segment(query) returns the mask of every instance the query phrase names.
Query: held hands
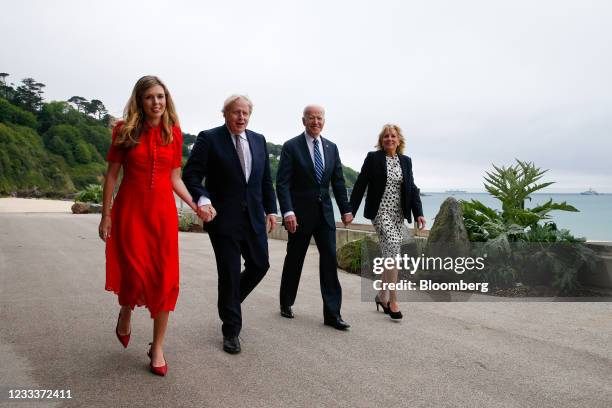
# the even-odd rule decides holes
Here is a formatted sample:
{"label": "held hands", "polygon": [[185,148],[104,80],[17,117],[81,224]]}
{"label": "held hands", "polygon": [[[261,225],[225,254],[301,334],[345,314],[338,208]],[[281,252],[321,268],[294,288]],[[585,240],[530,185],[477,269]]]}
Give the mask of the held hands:
{"label": "held hands", "polygon": [[111,227],[111,219],[110,215],[103,215],[99,225],[99,236],[102,240],[106,242],[106,240],[110,237]]}
{"label": "held hands", "polygon": [[284,218],[284,223],[285,227],[289,233],[295,233],[297,229],[298,225],[296,216],[292,214],[285,217]]}
{"label": "held hands", "polygon": [[416,219],[418,229],[421,230],[425,228],[426,222],[425,218],[422,216],[417,217],[417,221]]}
{"label": "held hands", "polygon": [[268,233],[272,232],[275,229],[276,225],[276,215],[272,214],[268,214],[267,216],[266,214],[266,219],[267,229]]}
{"label": "held hands", "polygon": [[197,208],[197,216],[203,220],[203,222],[209,222],[213,220],[217,213],[213,206],[210,204],[206,204],[208,205],[204,205]]}
{"label": "held hands", "polygon": [[353,217],[352,213],[349,213],[342,215],[341,219],[345,227],[349,225],[348,224],[352,223],[353,219]]}

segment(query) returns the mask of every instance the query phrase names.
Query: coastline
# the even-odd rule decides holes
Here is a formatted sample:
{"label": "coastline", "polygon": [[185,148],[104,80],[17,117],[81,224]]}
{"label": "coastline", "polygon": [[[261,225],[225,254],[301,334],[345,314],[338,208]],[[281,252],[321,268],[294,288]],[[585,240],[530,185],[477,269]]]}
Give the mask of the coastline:
{"label": "coastline", "polygon": [[1,197],[0,200],[0,213],[71,213],[71,207],[74,202],[71,200],[61,200],[30,198]]}

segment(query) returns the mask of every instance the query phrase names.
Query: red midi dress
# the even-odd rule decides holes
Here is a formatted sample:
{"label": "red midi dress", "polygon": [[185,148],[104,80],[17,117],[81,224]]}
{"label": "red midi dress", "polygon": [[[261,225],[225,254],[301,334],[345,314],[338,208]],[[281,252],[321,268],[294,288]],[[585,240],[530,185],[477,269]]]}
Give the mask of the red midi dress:
{"label": "red midi dress", "polygon": [[[178,218],[171,180],[171,170],[181,167],[182,151],[182,135],[179,127],[173,126],[173,141],[167,145],[162,144],[162,128],[144,125],[138,145],[127,149],[111,145],[106,161],[122,163],[123,169],[123,177],[112,207],[110,236],[106,242],[106,280],[105,289],[118,294],[119,305],[146,306],[154,319],[159,311],[173,311],[178,297],[179,289],[178,228]],[[120,122],[113,130],[113,142],[122,124]]]}

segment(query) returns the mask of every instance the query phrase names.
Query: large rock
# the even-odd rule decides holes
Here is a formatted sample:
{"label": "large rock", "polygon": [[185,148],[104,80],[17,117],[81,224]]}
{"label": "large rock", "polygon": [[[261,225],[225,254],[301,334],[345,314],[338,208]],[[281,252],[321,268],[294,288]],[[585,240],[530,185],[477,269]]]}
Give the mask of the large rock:
{"label": "large rock", "polygon": [[470,251],[470,244],[467,231],[463,221],[463,212],[461,203],[452,197],[448,197],[441,205],[428,237],[427,254],[434,250],[446,248],[454,254],[449,256],[467,256]]}
{"label": "large rock", "polygon": [[[441,205],[432,227],[429,233],[425,250],[425,256],[430,257],[453,258],[470,256],[470,243],[466,229],[463,220],[463,212],[461,203],[452,197],[448,197]],[[423,276],[438,281],[453,281],[461,276],[452,271],[442,270],[430,270],[425,272]]]}
{"label": "large rock", "polygon": [[100,204],[90,203],[76,202],[72,205],[71,209],[74,214],[80,214],[101,213],[102,211],[102,207]]}
{"label": "large rock", "polygon": [[38,191],[38,187],[34,187],[30,189],[24,189],[13,193],[12,195],[19,198],[40,198],[44,197],[45,194],[39,190]]}

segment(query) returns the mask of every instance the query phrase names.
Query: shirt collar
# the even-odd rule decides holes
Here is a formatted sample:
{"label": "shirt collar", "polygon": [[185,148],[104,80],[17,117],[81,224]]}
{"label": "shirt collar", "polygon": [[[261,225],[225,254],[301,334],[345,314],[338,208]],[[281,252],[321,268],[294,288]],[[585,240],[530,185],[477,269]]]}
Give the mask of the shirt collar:
{"label": "shirt collar", "polygon": [[[247,140],[246,135],[246,131],[244,131],[239,134],[239,135],[241,139],[246,140]],[[226,127],[230,135],[233,139],[234,134],[234,132],[233,134],[227,125],[226,126]]]}
{"label": "shirt collar", "polygon": [[156,129],[157,129],[161,128],[162,124],[162,121],[156,126],[151,125],[149,122],[150,121],[145,120],[142,128],[145,130]]}
{"label": "shirt collar", "polygon": [[[305,136],[307,141],[311,143],[316,139],[312,136],[305,130],[304,133]],[[320,141],[322,140],[322,136],[320,133],[317,139]]]}

